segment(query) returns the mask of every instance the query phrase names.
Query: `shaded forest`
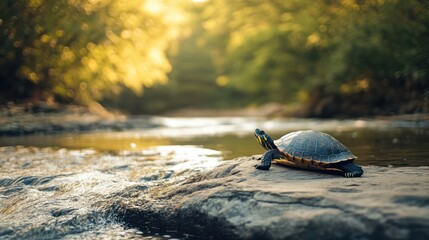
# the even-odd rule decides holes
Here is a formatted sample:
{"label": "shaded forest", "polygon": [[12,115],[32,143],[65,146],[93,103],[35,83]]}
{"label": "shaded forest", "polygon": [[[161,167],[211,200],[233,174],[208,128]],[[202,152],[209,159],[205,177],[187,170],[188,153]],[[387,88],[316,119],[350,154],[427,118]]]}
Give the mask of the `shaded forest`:
{"label": "shaded forest", "polygon": [[118,0],[29,0],[4,0],[0,5],[0,102],[48,101],[69,104],[87,104],[95,100],[107,107],[134,114],[158,114],[181,108],[239,108],[275,102],[286,106],[297,106],[294,115],[312,117],[351,117],[429,112],[429,13],[429,2],[421,0],[332,0],[313,1],[307,0],[276,0],[264,1],[242,0],[175,1],[143,0],[125,2]]}

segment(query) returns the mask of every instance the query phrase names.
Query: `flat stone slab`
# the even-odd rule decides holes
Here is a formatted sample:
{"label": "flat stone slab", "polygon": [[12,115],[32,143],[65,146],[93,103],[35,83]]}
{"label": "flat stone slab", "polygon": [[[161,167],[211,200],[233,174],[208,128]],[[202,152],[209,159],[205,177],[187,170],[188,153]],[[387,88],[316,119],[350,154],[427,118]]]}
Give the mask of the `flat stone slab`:
{"label": "flat stone slab", "polygon": [[119,218],[132,226],[140,227],[150,223],[158,228],[187,232],[210,239],[429,239],[429,167],[410,167],[394,168],[370,166],[364,167],[365,174],[360,178],[348,178],[317,172],[312,172],[273,165],[269,171],[255,170],[253,166],[257,163],[259,155],[226,161],[214,169],[191,177],[163,183],[157,186],[146,188],[135,186],[126,189],[122,194],[122,199],[119,203],[118,212]]}

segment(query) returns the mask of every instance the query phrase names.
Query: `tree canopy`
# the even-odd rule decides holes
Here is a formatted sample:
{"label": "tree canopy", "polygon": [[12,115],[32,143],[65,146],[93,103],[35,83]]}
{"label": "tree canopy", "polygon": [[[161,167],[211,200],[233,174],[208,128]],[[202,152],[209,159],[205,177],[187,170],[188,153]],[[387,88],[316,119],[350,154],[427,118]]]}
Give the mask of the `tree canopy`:
{"label": "tree canopy", "polygon": [[205,21],[204,25],[207,30],[208,44],[216,46],[218,51],[215,55],[220,66],[220,79],[233,87],[258,96],[264,96],[266,101],[276,101],[281,102],[295,100],[307,102],[317,94],[317,89],[327,95],[357,98],[353,105],[368,105],[384,108],[386,102],[400,103],[402,101],[413,101],[428,94],[429,60],[429,15],[428,2],[415,0],[407,1],[396,0],[384,1],[353,1],[349,0],[331,1],[303,1],[299,0],[279,1],[237,1],[217,0],[208,5],[204,12]]}
{"label": "tree canopy", "polygon": [[54,96],[57,101],[82,101],[103,99],[104,103],[127,108],[128,101],[140,101],[139,106],[132,106],[135,113],[157,112],[180,107],[210,107],[243,106],[268,102],[290,103],[297,102],[304,106],[304,116],[319,116],[376,114],[429,112],[429,2],[421,0],[271,0],[267,1],[245,0],[170,1],[166,0],[139,0],[127,2],[116,0],[51,0],[10,1],[0,2],[0,89],[4,99]]}
{"label": "tree canopy", "polygon": [[[152,85],[157,82],[167,82],[167,73],[172,69],[165,55],[169,42],[174,36],[174,26],[170,23],[181,19],[173,19],[178,16],[173,8],[159,4],[155,1],[85,0],[8,0],[0,2],[0,67],[1,89],[8,89],[16,97],[35,95],[40,98],[46,95],[54,96],[59,100],[73,100],[98,99],[108,92],[115,93],[119,91],[118,87],[121,83],[139,93],[143,87]],[[170,11],[170,15],[159,14],[162,11]]]}

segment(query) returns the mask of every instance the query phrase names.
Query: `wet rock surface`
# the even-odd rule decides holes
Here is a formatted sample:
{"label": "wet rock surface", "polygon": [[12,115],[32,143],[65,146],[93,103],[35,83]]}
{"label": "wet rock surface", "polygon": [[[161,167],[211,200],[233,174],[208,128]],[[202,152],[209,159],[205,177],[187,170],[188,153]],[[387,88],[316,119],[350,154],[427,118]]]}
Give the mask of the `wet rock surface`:
{"label": "wet rock surface", "polygon": [[[134,228],[127,227],[122,221],[118,221],[117,213],[122,212],[120,201],[133,197],[132,193],[125,190],[131,188],[135,191],[144,192],[144,190],[167,181],[173,181],[186,178],[203,170],[208,166],[212,167],[217,165],[220,157],[217,151],[188,146],[165,146],[143,151],[124,151],[118,154],[99,152],[92,150],[72,150],[52,148],[18,147],[0,147],[0,239],[133,239],[138,238],[163,240],[173,238],[167,234],[161,234],[154,230],[142,232],[144,225]],[[204,164],[199,159],[204,159]]]}
{"label": "wet rock surface", "polygon": [[113,153],[98,152],[94,150],[72,150],[52,148],[17,147],[0,147],[0,239],[101,239],[132,239],[136,238],[159,239],[327,239],[429,239],[429,167],[403,167],[397,168],[370,166],[364,166],[365,173],[362,178],[348,178],[316,172],[310,172],[273,165],[269,171],[254,170],[253,165],[259,162],[258,156],[237,158],[233,160],[221,161],[220,152],[189,146],[164,146],[148,150]]}
{"label": "wet rock surface", "polygon": [[157,186],[143,189],[138,186],[130,186],[119,194],[122,199],[114,203],[119,205],[117,215],[118,219],[133,227],[147,226],[150,222],[152,227],[173,231],[187,232],[206,239],[383,239],[429,239],[429,167],[412,167],[394,168],[370,166],[364,167],[365,173],[363,177],[349,179],[328,174],[291,169],[275,165],[268,171],[258,171],[253,168],[259,156],[253,156],[227,161],[215,169],[177,181],[162,182]]}

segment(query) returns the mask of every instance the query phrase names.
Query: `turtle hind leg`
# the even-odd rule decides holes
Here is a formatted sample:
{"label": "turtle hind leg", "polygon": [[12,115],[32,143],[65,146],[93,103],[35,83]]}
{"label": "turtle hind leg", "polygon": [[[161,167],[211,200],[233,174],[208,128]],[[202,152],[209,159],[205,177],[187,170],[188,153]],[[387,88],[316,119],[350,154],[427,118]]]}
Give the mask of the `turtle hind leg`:
{"label": "turtle hind leg", "polygon": [[350,178],[353,177],[358,177],[362,176],[364,172],[362,168],[358,165],[356,164],[352,161],[346,161],[348,162],[343,162],[339,163],[336,167],[344,172],[344,177]]}
{"label": "turtle hind leg", "polygon": [[281,158],[282,156],[282,155],[279,150],[275,149],[274,149],[266,151],[262,156],[262,159],[261,164],[255,165],[256,169],[263,170],[267,170],[269,169],[271,165],[272,159]]}

